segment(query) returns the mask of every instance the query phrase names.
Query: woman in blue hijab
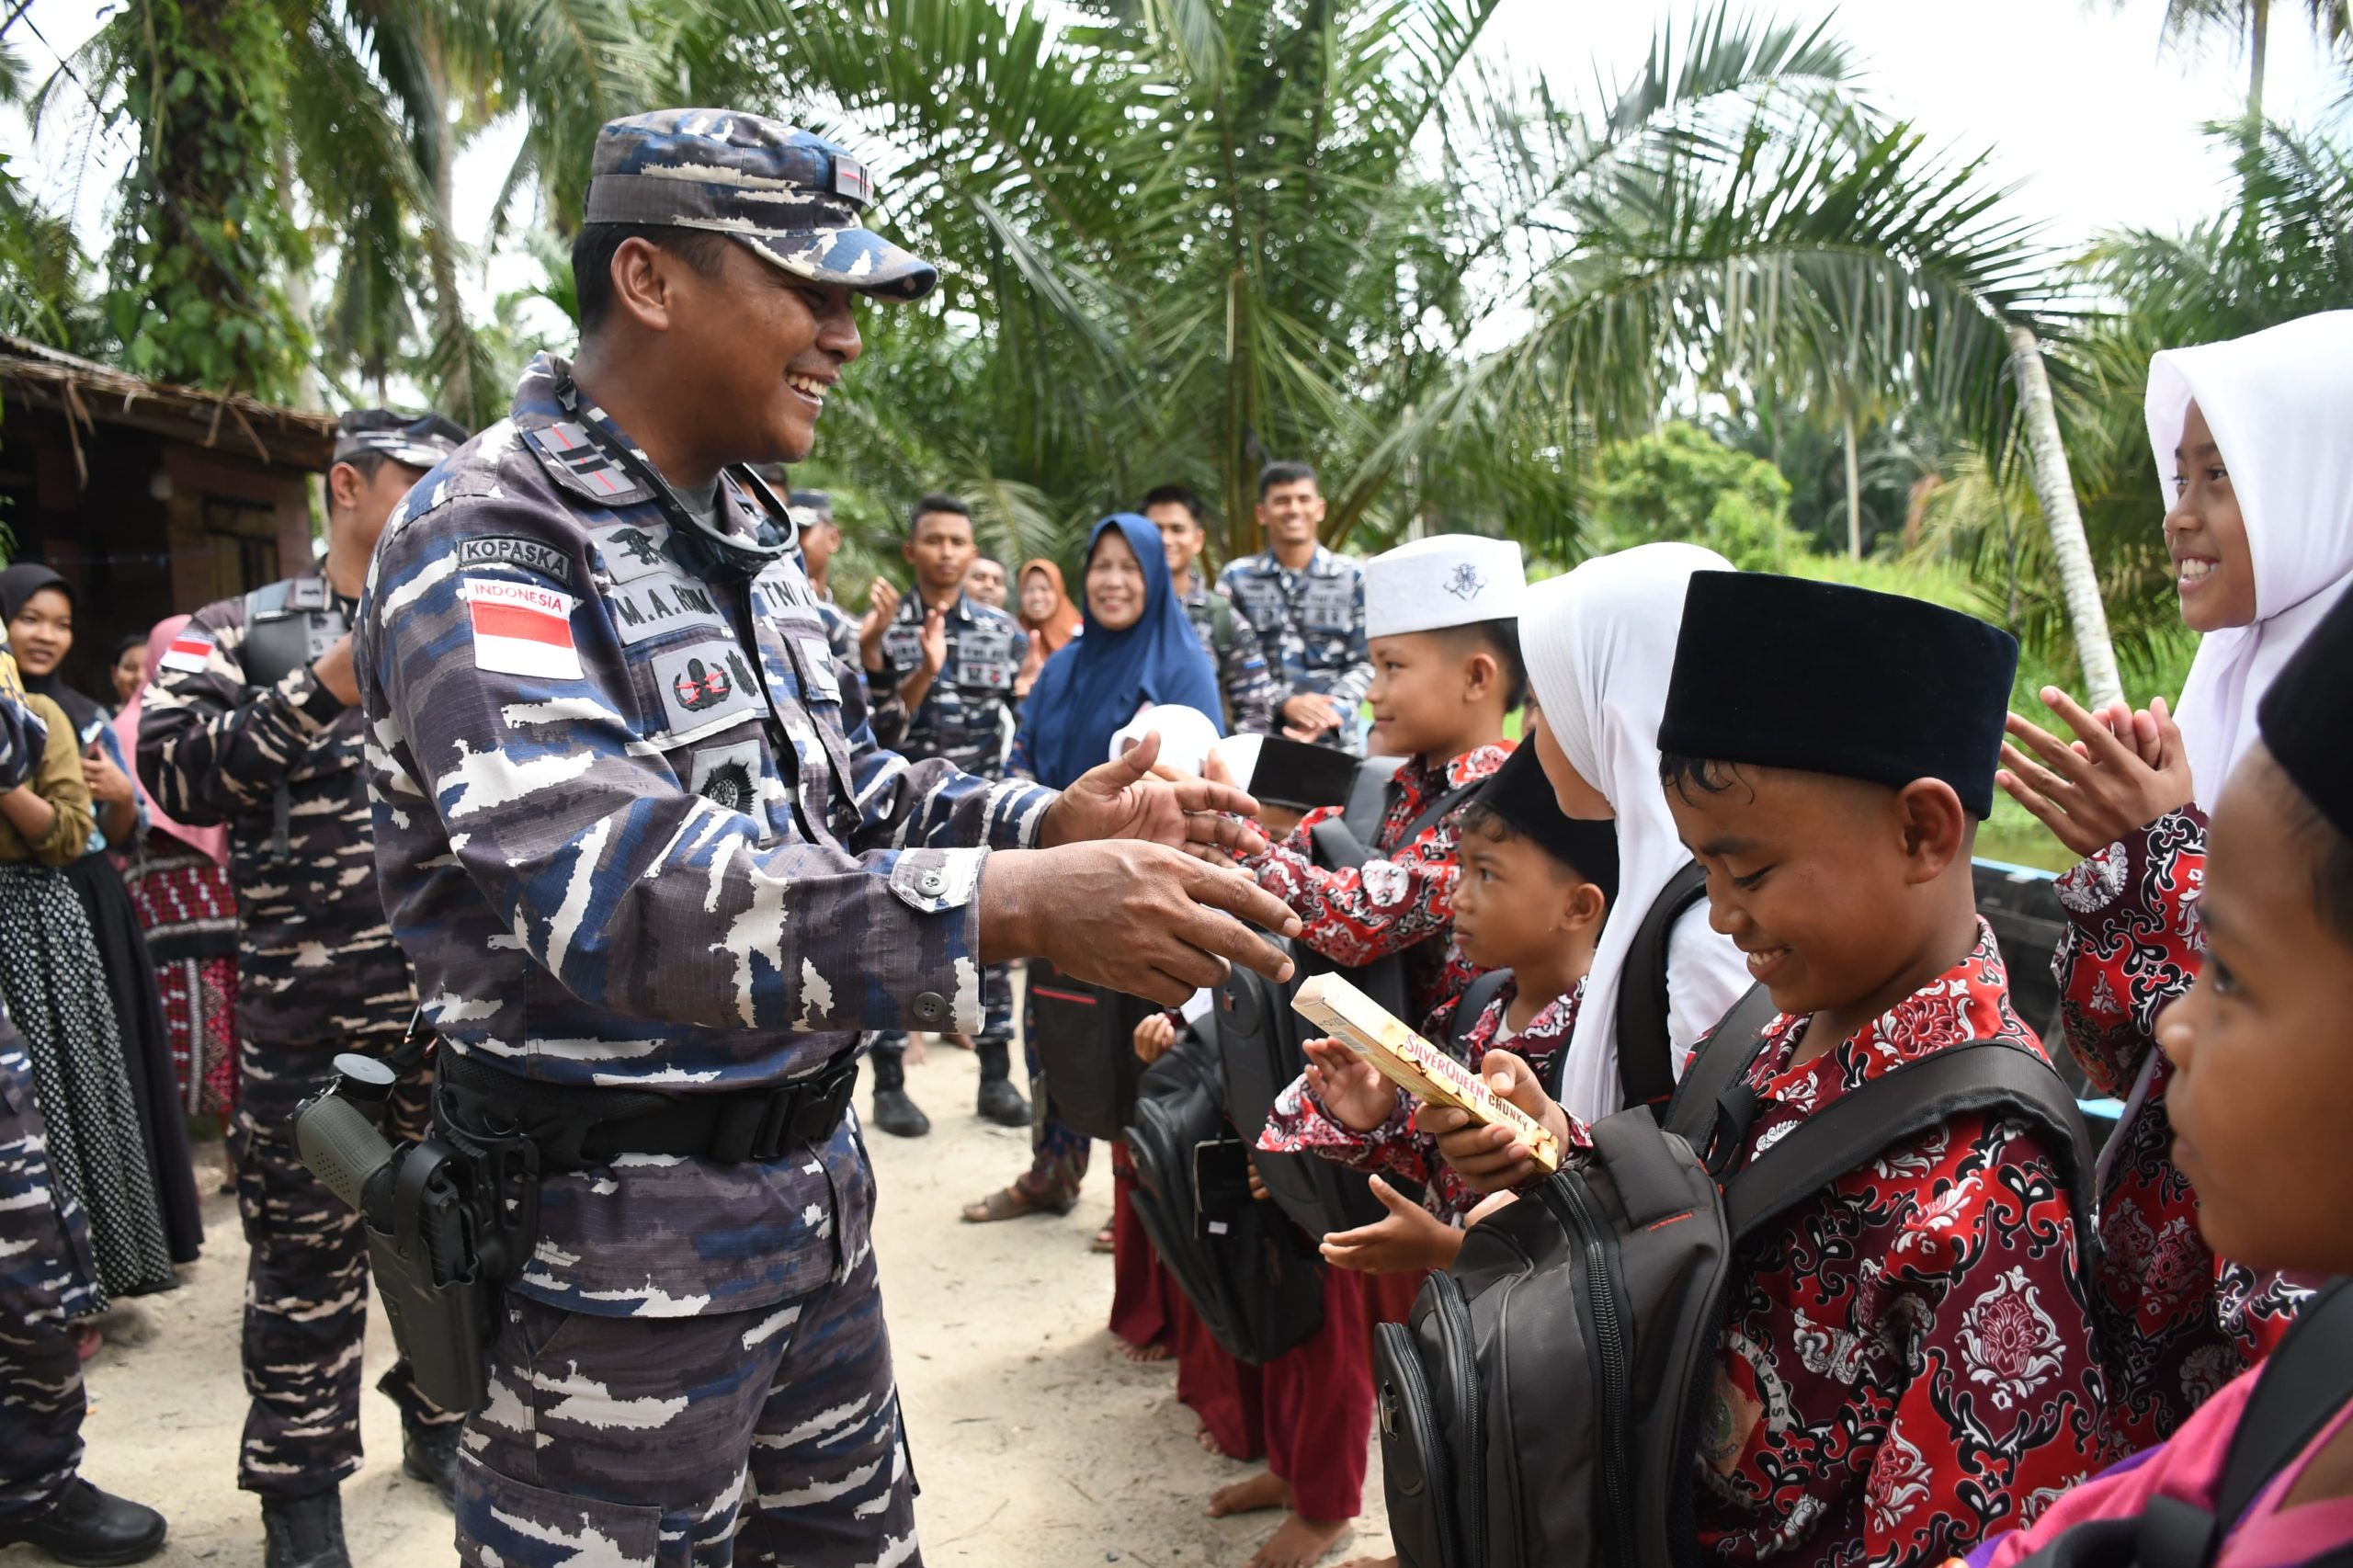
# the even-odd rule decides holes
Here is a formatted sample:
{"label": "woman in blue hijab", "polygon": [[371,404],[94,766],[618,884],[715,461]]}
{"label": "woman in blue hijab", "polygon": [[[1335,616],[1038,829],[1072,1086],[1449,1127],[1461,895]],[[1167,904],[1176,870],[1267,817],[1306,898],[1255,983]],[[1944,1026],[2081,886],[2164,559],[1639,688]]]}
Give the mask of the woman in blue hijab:
{"label": "woman in blue hijab", "polygon": [[1100,520],[1090,538],[1084,577],[1085,631],[1051,656],[1025,702],[1011,767],[1052,788],[1067,788],[1090,768],[1108,761],[1111,737],[1144,707],[1176,704],[1195,708],[1217,722],[1222,710],[1213,666],[1173,587],[1157,528],[1131,512]]}
{"label": "woman in blue hijab", "polygon": [[[1084,578],[1085,628],[1047,661],[1025,702],[1009,767],[1054,789],[1069,788],[1083,774],[1108,760],[1111,737],[1145,706],[1192,706],[1217,723],[1222,710],[1212,665],[1174,589],[1158,529],[1141,516],[1123,512],[1100,520],[1090,537]],[[1089,1161],[1089,1140],[1054,1119],[1051,1103],[1033,1138],[1033,1164],[1012,1185],[964,1208],[965,1220],[982,1223],[1040,1212],[1065,1214],[1074,1206]],[[1035,1092],[1040,1093],[1034,1012],[1024,1023],[1025,1051]],[[1074,983],[1039,965],[1031,966],[1031,986],[1049,977],[1061,986]]]}

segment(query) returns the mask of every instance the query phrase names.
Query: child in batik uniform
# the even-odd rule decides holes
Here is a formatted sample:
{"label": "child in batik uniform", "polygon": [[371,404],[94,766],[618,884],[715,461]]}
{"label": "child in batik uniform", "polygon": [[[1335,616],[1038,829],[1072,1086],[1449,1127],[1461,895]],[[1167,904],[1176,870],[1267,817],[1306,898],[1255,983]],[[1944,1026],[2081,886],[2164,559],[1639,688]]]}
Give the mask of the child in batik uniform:
{"label": "child in batik uniform", "polygon": [[[1700,573],[1690,580],[1659,739],[1667,801],[1681,837],[1706,869],[1712,921],[1740,946],[1777,1009],[1746,1081],[1759,1098],[1734,1158],[1750,1159],[1859,1085],[1948,1046],[1991,1041],[2042,1062],[2040,1045],[2011,1006],[2002,957],[1974,907],[1969,851],[1992,799],[1992,778],[2017,647],[2005,632],[1924,602],[1765,574]],[[2101,1399],[2076,1249],[2077,1212],[2062,1152],[2040,1127],[1998,1110],[1959,1113],[1848,1171],[1746,1244],[1733,1267],[1712,1408],[1702,1417],[1695,1502],[1701,1551],[1714,1563],[1888,1568],[1941,1560],[2029,1518],[2096,1468]],[[1511,1189],[1539,1173],[1506,1129],[1472,1126],[1461,1111],[1422,1111],[1446,1158],[1480,1191]],[[1487,1080],[1570,1144],[1588,1141],[1514,1056],[1493,1053]]]}
{"label": "child in batik uniform", "polygon": [[[1509,1047],[1547,1084],[1574,1024],[1587,969],[1616,885],[1615,834],[1608,822],[1575,822],[1563,815],[1532,750],[1522,748],[1474,796],[1461,821],[1461,874],[1454,899],[1454,942],[1465,960],[1501,981],[1463,1032],[1466,1064],[1477,1071],[1489,1050]],[[1345,1047],[1328,1040],[1307,1042],[1310,1067],[1280,1096],[1258,1146],[1270,1152],[1313,1152],[1368,1172],[1393,1174],[1423,1187],[1418,1206],[1374,1174],[1372,1187],[1391,1214],[1376,1224],[1326,1235],[1321,1250],[1327,1262],[1360,1272],[1421,1274],[1453,1263],[1467,1216],[1480,1199],[1438,1155],[1435,1140],[1415,1129],[1413,1096],[1359,1065]],[[1424,1038],[1450,1048],[1468,994],[1442,1006],[1421,1026]]]}
{"label": "child in batik uniform", "polygon": [[2255,738],[2256,702],[2353,574],[2353,446],[2342,435],[2353,409],[2353,312],[2337,311],[2229,342],[2155,354],[2148,375],[2147,424],[2160,474],[2172,476],[2164,527],[2185,623],[2204,635],[2185,686],[2177,729],[2161,699],[2137,715],[2120,703],[2095,716],[2052,688],[2042,699],[2075,733],[2072,747],[2016,716],[2001,783],[2083,860],[2057,882],[2069,924],[2056,960],[2067,1044],[2095,1085],[2128,1104],[2106,1156],[2100,1204],[2101,1272],[2095,1296],[2109,1401],[2109,1456],[2126,1455],[2168,1437],[2213,1392],[2268,1352],[2288,1329],[2311,1284],[2216,1257],[2200,1234],[2198,1193],[2173,1157],[2167,1099],[2173,1073],[2154,1046],[2163,1012],[2191,988],[2203,959],[2195,907],[2203,883],[2208,806]]}
{"label": "child in batik uniform", "polygon": [[[2315,1278],[2353,1274],[2353,1168],[2343,1157],[2344,1128],[2353,1121],[2353,602],[2342,600],[2272,684],[2258,708],[2260,740],[2235,766],[2213,804],[2199,913],[2202,935],[2196,983],[2155,1025],[2170,1070],[2174,1153],[2199,1196],[2198,1220],[2207,1246],[2252,1268]],[[2010,1568],[2079,1524],[2143,1518],[2159,1499],[2214,1513],[2225,1459],[2263,1369],[2243,1373],[2204,1402],[2164,1445],[2070,1493],[2033,1528],[1979,1551],[1972,1563]],[[2222,1519],[2218,1552],[2214,1568],[2282,1568],[2344,1560],[2353,1549],[2353,1404],[2337,1408],[2236,1519]],[[2195,1540],[2177,1513],[2159,1527],[2177,1540]],[[2307,1333],[2322,1332],[2333,1316],[2307,1323]]]}

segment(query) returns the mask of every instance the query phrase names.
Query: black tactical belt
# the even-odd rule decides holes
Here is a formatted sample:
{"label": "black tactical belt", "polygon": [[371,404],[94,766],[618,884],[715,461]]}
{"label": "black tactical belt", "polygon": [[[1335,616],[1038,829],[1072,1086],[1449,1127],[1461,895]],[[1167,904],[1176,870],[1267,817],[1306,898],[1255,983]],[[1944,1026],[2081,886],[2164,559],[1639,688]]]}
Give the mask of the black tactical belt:
{"label": "black tactical belt", "polygon": [[851,1101],[858,1073],[855,1049],[836,1057],[816,1074],[770,1087],[688,1096],[556,1085],[523,1077],[449,1048],[445,1041],[437,1064],[437,1109],[460,1131],[477,1139],[524,1136],[537,1146],[542,1174],[576,1169],[631,1153],[689,1157],[727,1164],[772,1162],[794,1148],[822,1145],[832,1138]]}

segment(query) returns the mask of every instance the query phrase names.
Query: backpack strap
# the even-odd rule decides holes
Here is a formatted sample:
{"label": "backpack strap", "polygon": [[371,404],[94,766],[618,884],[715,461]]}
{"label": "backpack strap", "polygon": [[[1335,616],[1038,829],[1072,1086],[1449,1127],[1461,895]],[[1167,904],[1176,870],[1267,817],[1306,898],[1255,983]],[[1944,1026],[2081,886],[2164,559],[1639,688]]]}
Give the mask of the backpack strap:
{"label": "backpack strap", "polygon": [[1230,655],[1233,644],[1233,620],[1234,612],[1230,597],[1212,589],[1208,597],[1211,624],[1211,642],[1216,657],[1221,663]]}
{"label": "backpack strap", "polygon": [[1670,1023],[1668,958],[1673,930],[1685,913],[1705,894],[1705,871],[1696,861],[1688,861],[1667,881],[1644,915],[1625,957],[1614,1007],[1619,1074],[1627,1105],[1664,1106],[1676,1090]]}
{"label": "backpack strap", "polygon": [[[2093,1160],[2089,1137],[2077,1107],[2054,1069],[2044,1060],[2017,1046],[1996,1041],[1975,1041],[1946,1049],[1882,1074],[1838,1096],[1733,1175],[1724,1187],[1725,1220],[1735,1247],[1779,1215],[1906,1137],[1963,1112],[1994,1108],[2024,1115],[2057,1138],[2062,1180],[2080,1201],[2087,1193]],[[2078,1202],[2081,1214],[2089,1215],[2089,1204]]]}
{"label": "backpack strap", "polygon": [[1358,766],[1345,807],[1337,816],[1325,816],[1310,828],[1311,841],[1326,869],[1335,870],[1360,867],[1376,857],[1370,846],[1377,842],[1387,808],[1387,790],[1403,759],[1369,758]]}
{"label": "backpack strap", "polygon": [[1756,984],[1741,996],[1700,1043],[1665,1105],[1657,1108],[1663,1129],[1683,1138],[1721,1182],[1731,1160],[1735,1157],[1755,1108],[1755,1096],[1746,1087],[1746,1074],[1765,1045],[1764,1030],[1779,1014],[1765,985]]}
{"label": "backpack strap", "polygon": [[1467,1065],[1471,1036],[1479,1019],[1511,978],[1513,971],[1507,968],[1484,971],[1473,979],[1460,995],[1452,1019],[1449,1042],[1454,1057]]}
{"label": "backpack strap", "polygon": [[2208,1540],[2205,1555],[2183,1560],[2190,1563],[2209,1562],[2218,1551],[2224,1532],[2242,1517],[2266,1486],[2292,1462],[2353,1397],[2353,1282],[2339,1278],[2307,1304],[2284,1339],[2268,1358],[2232,1438],[2213,1515],[2202,1517]]}

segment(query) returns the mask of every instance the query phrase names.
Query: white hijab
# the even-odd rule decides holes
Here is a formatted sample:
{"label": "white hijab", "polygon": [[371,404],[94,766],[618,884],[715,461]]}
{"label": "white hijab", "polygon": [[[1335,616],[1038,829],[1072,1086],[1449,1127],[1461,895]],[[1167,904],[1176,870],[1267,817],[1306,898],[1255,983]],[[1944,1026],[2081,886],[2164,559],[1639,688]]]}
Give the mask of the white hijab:
{"label": "white hijab", "polygon": [[2235,340],[2157,353],[2150,363],[2145,406],[2147,425],[2168,509],[2179,441],[2188,406],[2195,400],[2211,427],[2240,503],[2254,574],[2256,619],[2252,624],[2204,635],[2177,703],[2197,801],[2211,806],[2234,766],[2256,737],[2256,703],[2353,577],[2353,310],[2315,314]]}
{"label": "white hijab", "polygon": [[[1519,629],[1523,656],[1543,719],[1578,774],[1608,801],[1615,813],[1620,867],[1620,893],[1601,934],[1564,1062],[1562,1104],[1587,1121],[1622,1108],[1623,1095],[1618,1074],[1615,1008],[1626,956],[1643,916],[1671,877],[1690,858],[1679,840],[1660,780],[1657,740],[1688,579],[1696,572],[1733,570],[1730,562],[1706,548],[1657,542],[1588,561],[1566,574],[1529,586],[1522,602]],[[1704,939],[1670,944],[1670,969],[1688,959],[1701,986],[1680,989],[1711,999],[1711,1022],[1750,985],[1744,959],[1728,939],[1704,931]]]}

